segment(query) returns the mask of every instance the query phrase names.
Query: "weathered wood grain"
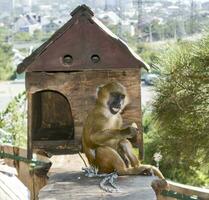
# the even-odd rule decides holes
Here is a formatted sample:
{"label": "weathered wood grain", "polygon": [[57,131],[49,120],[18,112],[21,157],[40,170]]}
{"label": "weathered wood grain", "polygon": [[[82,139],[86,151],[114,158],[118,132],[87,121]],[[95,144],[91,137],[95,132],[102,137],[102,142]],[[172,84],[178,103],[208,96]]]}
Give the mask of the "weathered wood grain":
{"label": "weathered wood grain", "polygon": [[[26,89],[29,96],[32,96],[29,102],[29,115],[32,119],[29,120],[28,126],[33,126],[28,130],[32,132],[28,134],[29,138],[29,143],[33,141],[34,136],[38,142],[40,140],[33,134],[38,134],[34,130],[38,125],[42,124],[46,125],[48,121],[48,126],[50,126],[49,122],[54,121],[57,126],[61,123],[67,124],[66,120],[69,118],[68,122],[71,121],[74,126],[74,139],[76,142],[80,142],[82,134],[82,127],[88,113],[93,107],[95,103],[97,87],[112,81],[118,81],[126,87],[130,98],[130,103],[127,107],[122,115],[125,124],[130,124],[135,121],[141,131],[141,134],[131,142],[135,143],[139,147],[141,158],[143,153],[143,140],[141,126],[141,107],[140,84],[140,69],[122,70],[102,70],[98,71],[92,70],[76,72],[58,72],[54,73],[40,72],[34,72],[26,73]],[[35,96],[42,91],[50,91],[50,95],[48,94],[41,97],[43,101],[41,101]],[[68,102],[62,101],[58,98],[58,93],[64,96]],[[64,138],[60,138],[60,140],[64,140]],[[40,110],[44,110],[44,113]]]}
{"label": "weathered wood grain", "polygon": [[9,167],[6,165],[1,165],[0,163],[0,199],[3,200],[29,200],[30,198],[30,193],[28,189],[23,184],[15,175],[16,175],[16,170],[13,168]]}
{"label": "weathered wood grain", "polygon": [[65,200],[82,200],[86,199],[93,200],[103,199],[108,200],[116,199],[125,200],[137,200],[141,199],[146,200],[155,200],[156,198],[155,194],[150,185],[153,179],[149,177],[134,176],[124,177],[119,177],[117,183],[120,188],[119,192],[112,193],[108,193],[103,191],[99,188],[99,183],[101,180],[101,178],[90,178],[86,177],[81,173],[77,172],[63,173],[57,174],[50,178],[50,182],[40,191],[39,196],[39,200],[48,200],[52,199],[56,200],[60,199]]}
{"label": "weathered wood grain", "polygon": [[[33,171],[31,167],[29,164],[22,161],[15,160],[7,158],[4,159],[4,160],[7,165],[16,168],[19,180],[28,188],[30,192],[30,196],[31,200],[37,200],[39,191],[42,187],[46,185],[47,181],[47,177],[46,174],[42,176],[36,174],[34,170]],[[5,146],[0,146],[1,151],[7,153],[18,156],[21,156],[25,158],[27,157],[27,150],[12,146],[4,145]],[[37,159],[46,162],[50,162],[48,158],[44,156],[40,155],[37,155]],[[0,198],[1,200],[1,196]]]}

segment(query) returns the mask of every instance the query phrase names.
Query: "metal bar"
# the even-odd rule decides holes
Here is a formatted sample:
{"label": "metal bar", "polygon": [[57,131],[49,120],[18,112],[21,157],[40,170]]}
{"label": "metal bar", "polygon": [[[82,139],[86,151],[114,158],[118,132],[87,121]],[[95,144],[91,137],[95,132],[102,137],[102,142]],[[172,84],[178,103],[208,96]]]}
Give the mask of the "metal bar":
{"label": "metal bar", "polygon": [[0,157],[5,158],[7,158],[20,161],[27,163],[38,165],[44,165],[49,163],[43,161],[31,159],[28,159],[24,157],[12,154],[6,153],[2,151],[0,151]]}
{"label": "metal bar", "polygon": [[180,200],[200,200],[200,198],[196,196],[189,196],[182,194],[179,193],[171,190],[167,191],[168,190],[165,190],[161,192],[161,195],[166,197],[170,197]]}

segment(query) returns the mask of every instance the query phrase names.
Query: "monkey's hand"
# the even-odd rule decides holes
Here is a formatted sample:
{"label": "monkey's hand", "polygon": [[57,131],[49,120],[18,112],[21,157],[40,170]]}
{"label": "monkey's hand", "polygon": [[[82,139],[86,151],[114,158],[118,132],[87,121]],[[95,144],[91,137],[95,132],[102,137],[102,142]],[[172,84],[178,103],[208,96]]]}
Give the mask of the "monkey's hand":
{"label": "monkey's hand", "polygon": [[134,126],[130,126],[126,128],[121,130],[121,135],[126,138],[132,138],[138,134],[138,128],[132,127]]}

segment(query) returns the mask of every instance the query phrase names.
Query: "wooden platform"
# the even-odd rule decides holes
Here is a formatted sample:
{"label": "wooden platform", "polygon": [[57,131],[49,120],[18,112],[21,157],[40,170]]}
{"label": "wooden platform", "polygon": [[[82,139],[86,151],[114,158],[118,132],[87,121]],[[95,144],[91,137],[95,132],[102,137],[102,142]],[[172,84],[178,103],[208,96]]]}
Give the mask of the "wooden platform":
{"label": "wooden platform", "polygon": [[[85,177],[81,170],[83,166],[81,159],[76,155],[72,155],[70,156],[57,156],[52,158],[54,164],[53,164],[49,175],[50,177],[48,183],[39,193],[39,200],[57,200],[55,199],[63,200],[81,200],[85,199],[94,200],[103,199],[108,200],[112,199],[125,200],[155,200],[156,198],[155,194],[150,185],[154,177],[138,176],[129,176],[119,177],[116,183],[120,189],[120,192],[108,193],[100,189],[99,184],[102,179],[100,178],[91,178]],[[63,166],[63,161],[65,163]]]}
{"label": "wooden platform", "polygon": [[137,200],[141,199],[148,200],[152,200],[156,199],[155,195],[150,185],[153,179],[152,177],[140,177],[142,176],[134,177],[119,177],[116,183],[120,187],[120,192],[108,193],[100,189],[99,184],[102,178],[91,178],[85,177],[83,173],[77,172],[71,173],[73,172],[69,172],[65,173],[56,174],[50,178],[50,182],[43,188],[39,194],[39,200],[53,200],[57,199],[62,200],[67,200],[71,199],[80,200],[87,199],[92,200],[103,199],[108,200],[112,199],[129,200]]}
{"label": "wooden platform", "polygon": [[[14,160],[10,157],[0,161],[0,199],[10,199],[15,200],[16,198],[21,199],[29,199],[29,189],[31,200],[37,200],[38,196],[42,199],[46,200],[67,199],[136,199],[143,200],[156,199],[156,198],[150,186],[153,178],[151,177],[135,176],[119,177],[117,183],[121,190],[116,193],[107,193],[101,190],[99,187],[100,178],[88,178],[80,171],[84,164],[78,154],[76,155],[70,155],[54,156],[50,159],[53,164],[48,174],[50,178],[47,183],[47,177],[37,171],[31,171],[31,166],[23,161]],[[168,180],[170,190],[163,191],[162,195],[158,194],[158,200],[166,200],[187,199],[191,198],[196,199],[209,200],[209,189],[191,186],[173,182]],[[27,153],[26,150],[15,147],[4,145],[5,146],[0,146],[1,152],[18,156],[25,157]],[[17,174],[18,171],[18,177],[25,185],[22,190],[20,186],[16,187],[21,182],[15,177],[7,174]],[[49,159],[41,155],[37,155],[38,160],[42,160],[49,163]],[[4,165],[1,165],[5,163],[8,165],[16,168],[15,173],[8,167]],[[85,156],[83,155],[84,159],[86,160]],[[24,187],[28,187],[28,190]],[[17,197],[21,196],[21,198]]]}

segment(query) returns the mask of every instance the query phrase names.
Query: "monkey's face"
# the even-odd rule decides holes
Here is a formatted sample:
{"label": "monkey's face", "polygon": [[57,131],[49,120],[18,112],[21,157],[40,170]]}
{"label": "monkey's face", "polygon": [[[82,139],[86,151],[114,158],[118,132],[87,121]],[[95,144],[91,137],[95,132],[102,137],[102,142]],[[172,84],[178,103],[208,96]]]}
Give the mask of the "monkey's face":
{"label": "monkey's face", "polygon": [[118,92],[111,92],[109,96],[109,99],[107,103],[109,109],[112,114],[114,115],[120,112],[124,106],[125,95]]}
{"label": "monkey's face", "polygon": [[114,115],[121,112],[124,108],[128,102],[128,99],[126,89],[124,86],[117,82],[112,82],[105,85],[99,87],[97,97],[97,101],[105,107],[110,113]]}

